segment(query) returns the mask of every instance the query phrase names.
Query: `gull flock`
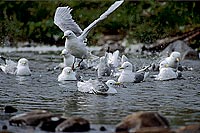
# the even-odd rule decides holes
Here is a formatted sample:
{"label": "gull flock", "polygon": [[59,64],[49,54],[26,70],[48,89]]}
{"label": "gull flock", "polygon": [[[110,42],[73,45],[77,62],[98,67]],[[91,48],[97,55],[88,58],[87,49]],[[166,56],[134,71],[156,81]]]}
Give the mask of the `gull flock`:
{"label": "gull flock", "polygon": [[[127,83],[127,82],[136,83],[144,82],[147,77],[152,77],[156,80],[168,80],[175,79],[181,77],[181,72],[177,69],[180,65],[181,59],[181,54],[177,51],[172,52],[170,56],[164,59],[159,62],[159,71],[158,75],[154,75],[150,76],[150,71],[154,71],[151,68],[151,64],[139,70],[133,70],[133,66],[125,54],[120,57],[119,51],[117,50],[112,53],[108,51],[106,51],[104,56],[101,57],[91,54],[87,46],[87,36],[90,31],[100,22],[105,19],[114,11],[125,1],[119,0],[110,6],[99,18],[95,20],[87,27],[83,30],[79,27],[77,23],[73,19],[71,13],[72,9],[69,7],[57,7],[54,18],[54,23],[63,31],[65,40],[65,49],[63,49],[60,55],[63,57],[63,62],[58,65],[53,69],[61,69],[62,71],[58,76],[58,82],[67,81],[77,81],[77,90],[84,93],[101,94],[114,94],[118,92],[116,88],[120,86],[120,84]],[[0,65],[2,71],[7,74],[11,74],[19,76],[30,76],[31,72],[29,68],[29,63],[27,59],[23,58],[19,59],[17,63],[9,59],[7,59],[1,56],[1,59],[5,62]],[[76,71],[82,64],[86,66],[82,69],[87,68],[94,69],[97,75],[98,79],[91,79],[84,81],[84,77],[77,77]],[[108,77],[108,81],[103,81],[104,77]],[[113,80],[115,77],[117,81]]]}

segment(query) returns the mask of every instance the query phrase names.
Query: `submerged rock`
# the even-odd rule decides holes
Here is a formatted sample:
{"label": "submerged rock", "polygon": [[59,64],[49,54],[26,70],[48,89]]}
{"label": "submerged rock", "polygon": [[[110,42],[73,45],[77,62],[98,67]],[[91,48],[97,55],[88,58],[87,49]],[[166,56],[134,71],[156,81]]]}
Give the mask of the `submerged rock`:
{"label": "submerged rock", "polygon": [[4,112],[7,113],[14,113],[18,111],[15,107],[11,106],[5,106],[4,108]]}
{"label": "submerged rock", "polygon": [[82,132],[89,131],[90,129],[90,125],[89,121],[83,118],[79,117],[73,117],[69,118],[61,123],[61,124],[56,127],[56,131],[69,132]]}
{"label": "submerged rock", "polygon": [[9,121],[10,125],[18,125],[16,126],[24,125],[35,126],[39,125],[42,121],[46,121],[45,120],[55,116],[61,116],[57,114],[51,114],[53,113],[43,110],[34,110],[34,111],[26,113],[21,114],[11,117]]}
{"label": "submerged rock", "polygon": [[80,132],[89,131],[90,129],[90,125],[89,121],[83,118],[79,117],[72,117],[66,118],[59,114],[54,114],[50,112],[43,110],[34,110],[34,111],[26,113],[21,114],[11,117],[9,121],[10,125],[14,125],[21,126],[19,125],[29,126],[38,127],[42,130],[52,132],[60,131],[65,132]]}
{"label": "submerged rock", "polygon": [[64,121],[66,120],[66,118],[59,116],[51,116],[53,117],[49,117],[45,119],[45,120],[41,122],[40,127],[42,130],[51,132],[55,132],[56,131],[56,127]]}
{"label": "submerged rock", "polygon": [[200,124],[193,124],[195,125],[190,125],[182,127],[176,130],[176,133],[200,133]]}
{"label": "submerged rock", "polygon": [[148,128],[143,128],[136,130],[138,131],[132,132],[130,133],[174,133],[176,132],[168,128],[158,127],[146,127]]}
{"label": "submerged rock", "polygon": [[161,53],[162,56],[167,56],[174,51],[177,51],[181,53],[181,56],[182,60],[185,59],[198,59],[198,54],[195,50],[188,46],[188,44],[186,42],[179,40],[176,41],[168,45]]}
{"label": "submerged rock", "polygon": [[154,112],[137,112],[130,115],[129,115],[122,120],[116,127],[115,131],[118,132],[127,132],[132,131],[132,132],[143,129],[144,128],[154,127],[165,128],[169,128],[169,124],[166,118],[159,114],[160,113]]}

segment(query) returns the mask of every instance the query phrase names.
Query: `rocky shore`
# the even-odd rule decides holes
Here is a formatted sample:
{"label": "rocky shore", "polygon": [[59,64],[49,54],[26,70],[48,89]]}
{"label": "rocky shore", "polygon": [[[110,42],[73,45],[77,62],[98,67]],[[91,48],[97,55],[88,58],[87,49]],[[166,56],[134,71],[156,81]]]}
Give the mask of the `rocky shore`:
{"label": "rocky shore", "polygon": [[[2,126],[0,132],[1,133],[15,133],[15,131],[9,129],[13,129],[10,127],[15,127],[19,129],[23,129],[26,127],[32,127],[33,132],[35,129],[48,132],[88,132],[92,130],[94,130],[98,132],[105,132],[109,131],[105,127],[101,125],[99,129],[92,129],[91,126],[92,123],[88,120],[84,118],[71,116],[72,117],[66,117],[61,114],[52,113],[52,112],[45,110],[34,110],[32,111],[19,114],[12,116],[8,121],[8,125],[0,125]],[[169,122],[166,117],[161,114],[157,112],[145,111],[146,112],[141,111],[139,112],[134,112],[124,118],[122,118],[121,122],[117,124],[113,130],[113,132],[118,133],[196,133],[200,132],[200,124],[187,125],[176,129],[169,127],[171,126]],[[4,112],[6,113],[10,113],[15,112],[18,110],[11,106],[6,106]]]}

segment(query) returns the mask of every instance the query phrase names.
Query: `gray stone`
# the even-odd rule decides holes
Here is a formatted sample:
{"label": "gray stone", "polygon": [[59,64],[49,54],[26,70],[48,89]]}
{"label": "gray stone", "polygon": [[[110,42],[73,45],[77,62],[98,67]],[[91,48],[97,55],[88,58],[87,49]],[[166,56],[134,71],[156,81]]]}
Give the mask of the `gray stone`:
{"label": "gray stone", "polygon": [[56,127],[56,131],[63,132],[85,132],[90,130],[90,125],[89,121],[83,118],[79,117],[71,117],[69,118],[61,123],[61,124]]}
{"label": "gray stone", "polygon": [[144,128],[155,127],[169,128],[169,124],[166,118],[159,114],[160,113],[154,112],[138,112],[131,114],[126,117],[118,124],[117,125],[115,131],[118,132],[123,132],[136,131]]}
{"label": "gray stone", "polygon": [[188,44],[186,42],[179,40],[176,41],[168,45],[160,54],[163,56],[168,56],[172,53],[170,52],[177,51],[181,53],[181,55],[182,60],[185,59],[198,59],[198,54],[195,50],[188,46]]}

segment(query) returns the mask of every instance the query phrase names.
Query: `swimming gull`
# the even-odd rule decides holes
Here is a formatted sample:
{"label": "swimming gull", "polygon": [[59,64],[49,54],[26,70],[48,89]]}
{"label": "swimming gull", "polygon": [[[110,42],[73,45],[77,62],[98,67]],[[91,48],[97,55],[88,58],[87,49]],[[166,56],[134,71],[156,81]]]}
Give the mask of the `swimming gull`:
{"label": "swimming gull", "polygon": [[164,60],[167,62],[168,66],[169,67],[177,69],[180,64],[181,59],[181,55],[180,52],[175,51],[171,53],[169,57],[165,58]]}
{"label": "swimming gull", "polygon": [[76,74],[72,69],[71,67],[66,67],[62,70],[61,74],[58,76],[58,81],[76,81],[77,80],[76,75]]}
{"label": "swimming gull", "polygon": [[161,62],[159,66],[159,73],[155,78],[155,80],[168,80],[175,79],[179,77],[181,77],[181,73],[175,69],[170,67],[169,66],[167,61],[165,60]]}
{"label": "swimming gull", "polygon": [[0,67],[4,73],[9,74],[14,74],[20,76],[27,76],[31,75],[31,72],[29,68],[28,60],[26,58],[22,58],[20,59],[19,59],[18,63],[16,63],[13,61],[9,59],[5,59],[5,63],[7,64],[0,65]]}
{"label": "swimming gull", "polygon": [[122,70],[122,71],[118,79],[118,82],[131,82],[138,83],[144,81],[146,78],[146,74],[147,76],[148,72],[134,72],[132,71],[133,67],[131,63],[126,61],[126,63],[125,61],[119,69]]}
{"label": "swimming gull", "polygon": [[[86,45],[86,39],[87,35],[91,29],[97,25],[97,23],[98,23],[103,20],[115,10],[123,3],[123,0],[119,0],[121,1],[117,1],[113,4],[110,7],[107,11],[102,14],[99,18],[94,21],[87,27],[82,31],[80,27],[78,25],[73,19],[70,13],[73,10],[69,8],[71,7],[58,7],[56,10],[54,18],[54,23],[64,32],[64,36],[62,37],[66,38],[65,44],[65,48],[69,51],[68,52],[77,58],[83,59],[80,62],[84,59],[93,58],[93,59],[96,58],[95,56],[90,53]],[[80,66],[80,63],[79,64]]]}
{"label": "swimming gull", "polygon": [[117,93],[117,90],[115,88],[116,85],[120,85],[118,84],[120,83],[113,80],[109,80],[105,83],[102,81],[89,79],[88,81],[81,82],[77,82],[78,91],[86,93],[99,94],[113,94]]}

